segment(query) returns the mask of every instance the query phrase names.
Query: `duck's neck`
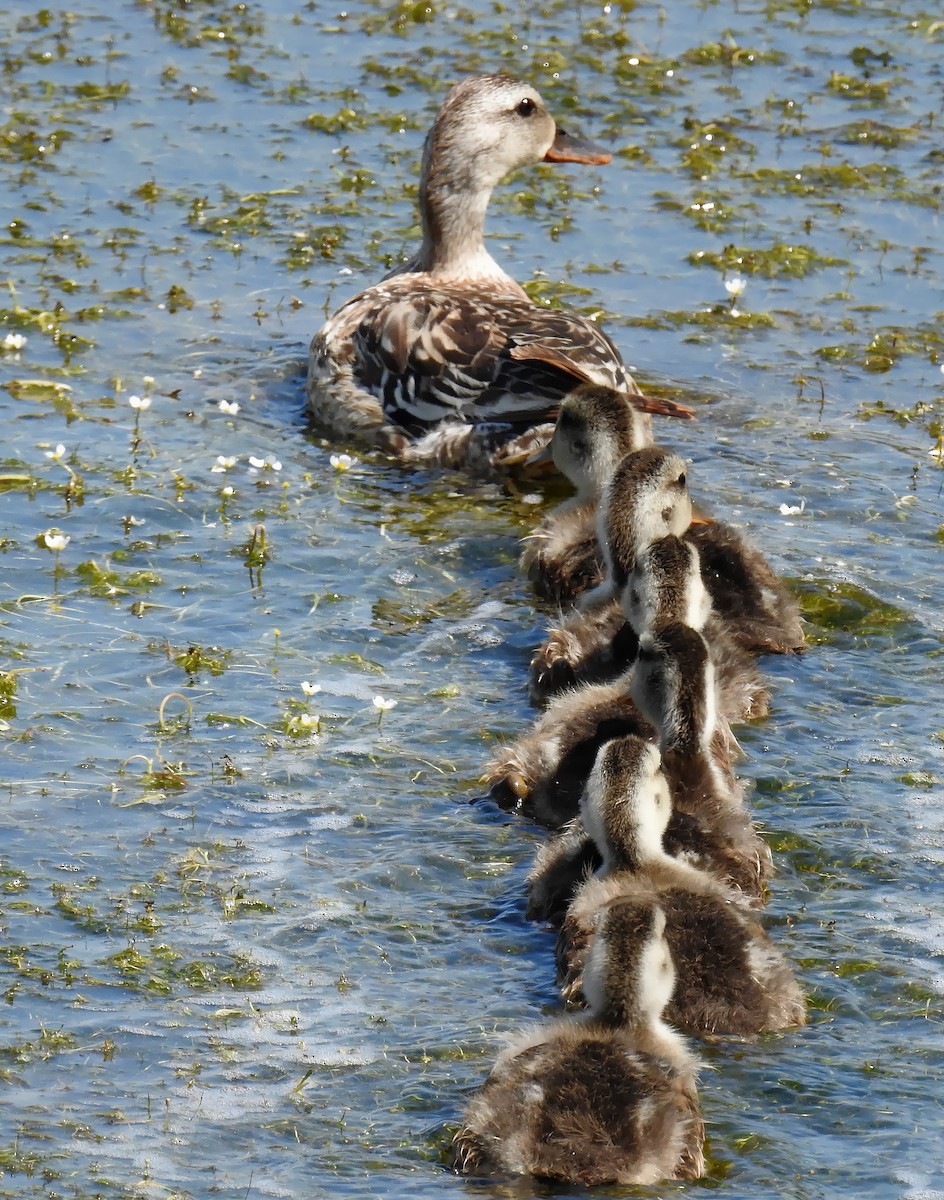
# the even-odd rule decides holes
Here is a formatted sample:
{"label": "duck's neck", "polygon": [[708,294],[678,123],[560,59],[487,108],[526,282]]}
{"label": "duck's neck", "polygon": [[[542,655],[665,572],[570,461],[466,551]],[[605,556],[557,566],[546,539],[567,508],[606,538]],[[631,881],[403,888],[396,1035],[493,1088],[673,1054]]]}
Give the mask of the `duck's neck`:
{"label": "duck's neck", "polygon": [[493,186],[476,179],[472,171],[443,160],[451,157],[438,153],[435,143],[428,143],[425,150],[419,200],[423,241],[418,254],[411,265],[413,270],[427,272],[442,281],[459,280],[484,280],[501,285],[519,297],[525,294],[493,259],[484,246],[484,221]]}

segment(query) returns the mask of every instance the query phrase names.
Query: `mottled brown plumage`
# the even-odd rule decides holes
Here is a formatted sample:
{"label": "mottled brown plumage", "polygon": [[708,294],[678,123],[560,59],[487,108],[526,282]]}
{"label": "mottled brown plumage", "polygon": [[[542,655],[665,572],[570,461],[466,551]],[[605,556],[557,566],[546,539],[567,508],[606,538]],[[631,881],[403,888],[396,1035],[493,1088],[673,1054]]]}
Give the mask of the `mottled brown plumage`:
{"label": "mottled brown plumage", "polygon": [[420,191],[423,242],[417,255],[382,281],[346,302],[315,335],[310,348],[307,392],[312,419],[326,432],[379,447],[406,463],[494,468],[513,461],[530,442],[531,427],[552,420],[558,404],[574,386],[588,381],[612,387],[640,404],[665,412],[672,406],[643,398],[606,333],[581,315],[537,306],[489,255],[483,240],[485,214],[492,189],[513,169],[540,161],[607,162],[609,154],[559,131],[537,91],[507,76],[490,75],[464,79],[449,92],[426,140]]}

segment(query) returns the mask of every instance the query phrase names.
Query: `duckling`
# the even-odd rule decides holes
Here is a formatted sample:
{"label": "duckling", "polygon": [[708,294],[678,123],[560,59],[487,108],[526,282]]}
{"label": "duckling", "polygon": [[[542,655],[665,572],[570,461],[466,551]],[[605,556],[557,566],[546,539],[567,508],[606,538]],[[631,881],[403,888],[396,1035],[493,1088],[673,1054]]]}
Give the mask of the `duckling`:
{"label": "duckling", "polygon": [[580,605],[586,612],[620,595],[627,584],[639,549],[660,537],[672,534],[691,542],[698,550],[702,577],[715,613],[733,640],[752,653],[800,653],[806,646],[797,602],[760,552],[729,524],[694,515],[684,462],[676,455],[652,448],[638,453],[647,457],[621,463],[602,498],[597,533],[604,550],[605,574],[600,584],[580,598]]}
{"label": "duckling", "polygon": [[549,835],[539,847],[525,881],[526,905],[525,914],[528,920],[559,926],[575,893],[601,866],[603,861],[595,842],[588,834],[579,815]]}
{"label": "duckling", "polygon": [[485,770],[491,798],[504,809],[516,812],[556,829],[576,815],[583,785],[594,761],[598,747],[608,739],[630,733],[652,738],[657,733],[642,716],[629,694],[629,677],[629,672],[611,683],[586,688],[558,696],[527,733],[492,757]]}
{"label": "duckling", "polygon": [[764,717],[769,711],[770,690],[752,655],[731,635],[726,624],[717,617],[701,574],[699,553],[694,543],[669,534],[638,550],[619,606],[606,605],[597,620],[578,610],[550,632],[548,639],[532,656],[528,692],[532,703],[541,706],[559,690],[589,682],[603,682],[627,670],[637,656],[639,634],[670,623],[682,623],[702,632],[712,651],[718,685],[718,703],[723,714],[730,722]]}
{"label": "duckling", "polygon": [[537,90],[504,75],[484,75],[461,80],[448,94],[425,141],[420,186],[420,210],[423,238],[418,254],[379,283],[346,302],[312,338],[306,391],[312,419],[328,432],[384,449],[406,464],[493,467],[514,454],[518,437],[530,444],[532,427],[549,422],[559,401],[575,384],[590,381],[613,387],[635,403],[664,413],[682,407],[643,398],[614,345],[599,326],[578,314],[538,307],[486,251],[482,233],[492,189],[515,168],[541,161],[605,164],[611,154],[558,128]]}
{"label": "duckling", "polygon": [[746,808],[743,788],[734,772],[733,761],[738,749],[728,722],[718,710],[713,660],[704,637],[699,632],[677,622],[642,636],[635,666],[628,678],[631,695],[639,711],[657,729],[661,767],[671,784],[673,813],[667,840],[667,851],[680,856],[702,855],[710,840],[727,862],[726,881],[747,896],[762,901],[773,866],[769,847],[758,834]]}
{"label": "duckling", "polygon": [[[662,766],[671,787],[673,806],[666,842],[666,851],[712,874],[751,904],[762,905],[773,866],[770,849],[757,832],[746,808],[743,789],[733,771],[733,758],[737,748],[726,719],[717,710],[713,665],[706,642],[698,632],[681,625],[671,625],[642,639],[639,658],[633,670],[620,678],[635,703],[635,711],[655,730]],[[570,778],[566,803],[559,803],[554,779],[556,738],[567,735],[571,713],[592,712],[592,705],[581,709],[581,697],[604,694],[620,684],[591,685],[555,699],[533,728],[541,731],[545,752],[538,768],[533,735],[525,737],[492,767],[499,787],[511,794],[511,784],[516,784],[526,805],[529,785],[537,786],[541,805],[559,814],[568,813],[577,778]],[[558,923],[579,882],[602,864],[596,847],[579,816],[543,845],[526,880],[529,918]],[[584,751],[610,740],[585,735]]]}
{"label": "duckling", "polygon": [[[651,418],[627,400],[626,394],[609,387],[586,384],[576,387],[562,400],[553,435],[545,452],[532,455],[527,461],[533,466],[552,458],[555,466],[575,486],[576,495],[556,507],[527,539],[518,564],[540,597],[559,605],[599,581],[599,564],[595,563],[596,535],[596,512],[602,489],[624,455],[652,443]],[[611,436],[602,439],[594,432],[602,425]]]}
{"label": "duckling", "polygon": [[677,986],[667,1009],[667,1018],[689,1033],[748,1036],[805,1023],[805,1000],[790,966],[759,923],[731,891],[708,874],[665,854],[664,839],[671,813],[669,790],[654,749],[637,739],[620,739],[602,747],[581,801],[581,815],[604,860],[599,874],[579,888],[563,922],[558,944],[559,971],[569,1000],[582,994],[592,1015],[599,1015],[593,986],[580,979],[594,955],[604,955],[614,981],[625,972],[633,989],[638,947],[622,933],[626,919],[632,922],[636,906],[657,903],[666,911],[666,936],[677,968]]}
{"label": "duckling", "polygon": [[696,1179],[704,1173],[704,1130],[696,1090],[697,1063],[683,1038],[661,1018],[673,992],[675,972],[665,938],[665,917],[656,903],[647,909],[641,904],[622,933],[635,950],[635,971],[615,976],[603,954],[591,955],[584,972],[585,989],[594,997],[595,1018],[560,1020],[520,1036],[499,1057],[487,1081],[472,1100],[453,1142],[455,1168],[465,1174],[527,1175],[580,1186],[650,1184],[672,1179]]}

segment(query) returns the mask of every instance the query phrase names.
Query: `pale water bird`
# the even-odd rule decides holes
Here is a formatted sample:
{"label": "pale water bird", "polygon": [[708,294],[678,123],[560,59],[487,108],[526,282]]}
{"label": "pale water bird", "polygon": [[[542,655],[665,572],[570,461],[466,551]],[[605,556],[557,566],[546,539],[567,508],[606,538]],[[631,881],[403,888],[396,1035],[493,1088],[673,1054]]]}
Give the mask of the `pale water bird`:
{"label": "pale water bird", "polygon": [[770,689],[753,656],[731,633],[728,624],[717,616],[702,576],[700,553],[693,542],[670,534],[652,542],[638,550],[619,604],[615,602],[590,615],[577,610],[552,629],[532,657],[528,687],[530,700],[540,706],[560,690],[587,682],[604,682],[629,669],[638,654],[639,636],[671,624],[683,624],[702,632],[709,646],[715,670],[719,709],[730,722],[763,718],[769,711]]}
{"label": "pale water bird", "polygon": [[753,653],[786,653],[802,651],[805,641],[797,602],[761,553],[731,525],[695,514],[689,490],[686,464],[679,456],[653,446],[625,457],[608,484],[601,500],[597,531],[603,565],[600,584],[581,596],[579,604],[586,612],[622,597],[633,570],[637,553],[655,540],[671,534],[691,542],[698,550],[702,578],[716,616],[732,639]]}
{"label": "pale water bird", "polygon": [[646,408],[688,416],[681,406],[645,399],[624,366],[617,349],[599,326],[581,315],[537,306],[487,252],[483,238],[486,211],[493,188],[513,169],[540,161],[607,163],[611,154],[559,130],[536,89],[505,75],[486,75],[464,79],[450,90],[425,141],[420,187],[421,247],[410,261],[346,303],[319,329],[310,346],[307,391],[311,418],[328,433],[382,448],[404,463],[496,467],[546,442],[556,406],[577,383],[591,382],[612,387]]}
{"label": "pale water bird", "polygon": [[626,941],[635,947],[635,971],[614,977],[604,955],[591,956],[584,970],[584,987],[595,1003],[595,1018],[560,1020],[520,1036],[500,1055],[487,1081],[471,1101],[453,1144],[455,1167],[464,1174],[530,1176],[581,1186],[651,1184],[665,1180],[698,1178],[704,1171],[704,1128],[695,1087],[698,1064],[681,1035],[663,1020],[662,1014],[672,995],[676,975],[665,937],[665,916],[656,904],[636,909],[633,926],[623,930]]}
{"label": "pale water bird", "polygon": [[[596,513],[601,491],[624,455],[652,443],[651,419],[633,405],[621,391],[594,385],[581,385],[574,389],[561,403],[552,439],[545,450],[530,457],[532,466],[550,459],[575,488],[575,495],[557,506],[526,539],[519,566],[540,596],[558,604],[598,581],[599,574],[594,555],[596,547]],[[608,436],[600,437],[597,430],[606,428]],[[592,573],[586,576],[580,575],[588,566]]]}
{"label": "pale water bird", "polygon": [[637,908],[658,904],[666,912],[666,937],[676,965],[677,987],[666,1011],[668,1019],[690,1033],[747,1036],[803,1024],[806,1018],[804,996],[787,961],[740,898],[711,875],[667,854],[663,845],[672,807],[668,784],[661,770],[658,751],[638,738],[626,738],[611,742],[601,749],[581,800],[581,817],[603,860],[598,873],[579,888],[563,920],[558,945],[559,966],[565,993],[571,1000],[582,996],[593,1016],[599,1015],[594,981],[587,976],[590,965],[603,958],[611,975],[611,993],[619,993],[618,979],[626,978],[630,994],[634,993],[639,948],[622,932]]}
{"label": "pale water bird", "polygon": [[[529,732],[493,760],[493,796],[507,807],[514,805],[553,825],[544,814],[551,813],[572,821],[542,846],[527,879],[529,917],[558,923],[577,885],[601,864],[599,851],[577,814],[572,794],[589,777],[588,757],[614,738],[636,733],[655,744],[672,793],[672,813],[666,837],[666,851],[709,873],[739,893],[750,904],[762,904],[773,868],[771,851],[755,827],[745,804],[744,791],[732,768],[737,748],[727,721],[719,710],[713,664],[706,641],[696,630],[673,624],[643,638],[635,667],[611,684],[588,686],[555,698]],[[624,687],[629,692],[635,721],[643,720],[643,730],[633,730],[627,719],[622,733],[615,721],[595,733],[580,726],[611,705]],[[581,727],[580,771],[569,769],[561,776],[555,749],[569,750],[569,729]]]}

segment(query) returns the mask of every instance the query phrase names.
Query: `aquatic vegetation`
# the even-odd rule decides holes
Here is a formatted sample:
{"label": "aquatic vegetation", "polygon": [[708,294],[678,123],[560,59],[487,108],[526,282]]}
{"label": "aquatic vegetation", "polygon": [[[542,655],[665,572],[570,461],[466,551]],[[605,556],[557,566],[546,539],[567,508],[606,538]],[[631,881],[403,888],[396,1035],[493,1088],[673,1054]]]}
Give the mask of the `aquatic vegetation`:
{"label": "aquatic vegetation", "polygon": [[518,682],[544,620],[514,575],[520,540],[565,488],[526,478],[502,486],[450,474],[405,474],[306,430],[300,391],[305,345],[325,310],[408,256],[415,239],[418,149],[446,82],[480,68],[528,76],[569,126],[605,141],[615,161],[590,173],[544,167],[518,173],[496,193],[488,244],[537,302],[603,320],[647,391],[699,407],[692,429],[658,428],[688,458],[707,506],[744,524],[796,580],[813,645],[804,659],[777,666],[778,711],[744,734],[756,812],[782,865],[769,922],[801,965],[814,1016],[804,1035],[708,1055],[712,1138],[706,1184],[724,1194],[830,1200],[941,1186],[934,1122],[941,1070],[932,911],[940,892],[932,831],[940,779],[940,578],[944,393],[941,291],[940,13],[927,3],[905,13],[877,0],[776,0],[755,9],[720,0],[663,10],[622,0],[592,8],[360,3],[350,6],[193,0],[122,6],[82,0],[66,9],[20,5],[0,33],[6,99],[0,129],[6,276],[0,312],[0,385],[4,389],[0,622],[0,1074],[7,1117],[0,1159],[10,1193],[123,1197],[298,1189],[353,1195],[366,1177],[391,1200],[442,1193],[440,1149],[497,1036],[552,999],[547,931],[524,926],[516,898],[536,837],[477,796],[486,742],[510,737],[528,716]]}

